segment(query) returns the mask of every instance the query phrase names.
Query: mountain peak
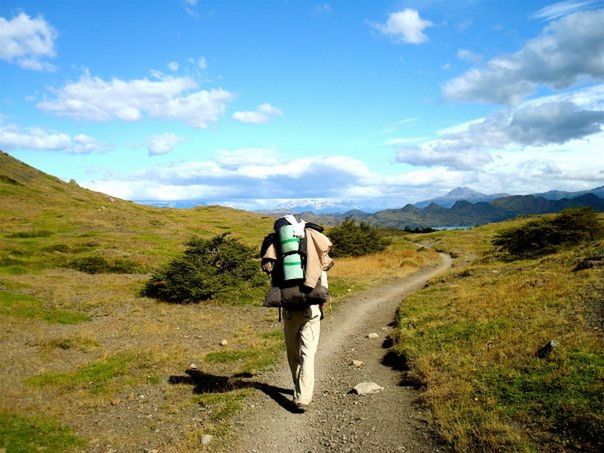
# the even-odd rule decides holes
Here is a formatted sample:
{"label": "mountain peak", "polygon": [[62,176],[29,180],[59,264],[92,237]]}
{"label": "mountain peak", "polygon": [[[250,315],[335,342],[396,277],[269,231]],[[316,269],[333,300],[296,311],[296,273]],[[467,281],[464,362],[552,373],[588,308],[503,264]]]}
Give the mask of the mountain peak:
{"label": "mountain peak", "polygon": [[475,190],[468,187],[464,187],[460,186],[453,189],[445,196],[464,197],[486,197],[487,195],[478,191]]}

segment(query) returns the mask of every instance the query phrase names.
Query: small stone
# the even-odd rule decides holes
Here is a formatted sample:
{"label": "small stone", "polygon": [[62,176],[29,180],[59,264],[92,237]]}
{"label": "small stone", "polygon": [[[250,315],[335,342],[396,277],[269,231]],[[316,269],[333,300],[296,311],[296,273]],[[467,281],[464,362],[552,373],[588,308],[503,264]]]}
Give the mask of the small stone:
{"label": "small stone", "polygon": [[223,347],[228,345],[228,341],[226,339],[222,339],[219,344],[221,345],[219,346],[223,346]]}
{"label": "small stone", "polygon": [[194,363],[193,363],[189,364],[189,365],[187,369],[192,370],[198,370],[198,366]]}
{"label": "small stone", "polygon": [[351,365],[357,368],[359,368],[363,366],[364,364],[364,362],[359,360],[352,360]]}
{"label": "small stone", "polygon": [[121,401],[121,400],[117,398],[112,400],[111,401],[111,405],[116,406],[114,405],[118,405]]}
{"label": "small stone", "polygon": [[214,437],[213,435],[205,434],[201,436],[201,440],[200,440],[202,445],[207,445],[212,442],[212,441]]}
{"label": "small stone", "polygon": [[384,389],[383,387],[379,385],[374,382],[361,382],[351,389],[349,393],[354,393],[360,395],[365,395],[377,393]]}
{"label": "small stone", "polygon": [[367,336],[368,339],[372,339],[379,338],[379,335],[377,333],[373,332],[371,334],[370,332]]}
{"label": "small stone", "polygon": [[553,350],[559,346],[559,345],[555,340],[551,340],[543,346],[536,352],[536,356],[541,359],[546,358]]}

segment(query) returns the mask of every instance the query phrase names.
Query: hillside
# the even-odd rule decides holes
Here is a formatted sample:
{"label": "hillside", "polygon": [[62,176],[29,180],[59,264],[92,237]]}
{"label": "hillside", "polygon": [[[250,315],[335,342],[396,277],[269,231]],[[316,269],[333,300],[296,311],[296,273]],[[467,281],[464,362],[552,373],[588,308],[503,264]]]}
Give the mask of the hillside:
{"label": "hillside", "polygon": [[[26,452],[38,450],[55,451],[198,451],[201,434],[215,434],[217,443],[228,437],[230,419],[253,389],[235,387],[221,393],[203,392],[183,380],[183,372],[190,363],[197,363],[207,376],[207,384],[211,390],[233,376],[253,377],[274,364],[282,356],[283,340],[276,312],[259,306],[267,286],[236,293],[224,293],[213,300],[196,304],[168,304],[138,295],[152,272],[183,251],[185,242],[193,236],[209,237],[227,232],[256,248],[274,223],[271,217],[215,206],[183,210],[142,206],[79,187],[43,173],[0,152],[0,339],[4,363],[0,373],[0,446],[9,445],[7,451]],[[432,252],[417,253],[413,244],[397,235],[386,252],[355,259],[338,259],[330,278],[330,292],[338,304],[346,295],[391,278],[403,276],[431,263],[438,257]],[[92,258],[103,265],[92,270],[86,263]]]}
{"label": "hillside", "polygon": [[[604,243],[602,239],[564,248],[538,258],[509,260],[499,255],[490,243],[497,233],[512,228],[525,228],[529,218],[474,228],[466,231],[445,231],[414,236],[417,240],[447,252],[456,258],[453,272],[406,299],[400,307],[395,349],[400,367],[405,370],[403,382],[422,389],[420,400],[430,413],[431,425],[441,438],[456,451],[602,451],[604,435],[604,336],[604,268],[603,263]],[[541,357],[536,353],[551,340],[555,341],[553,351]],[[599,215],[600,223],[604,225],[604,215]]]}

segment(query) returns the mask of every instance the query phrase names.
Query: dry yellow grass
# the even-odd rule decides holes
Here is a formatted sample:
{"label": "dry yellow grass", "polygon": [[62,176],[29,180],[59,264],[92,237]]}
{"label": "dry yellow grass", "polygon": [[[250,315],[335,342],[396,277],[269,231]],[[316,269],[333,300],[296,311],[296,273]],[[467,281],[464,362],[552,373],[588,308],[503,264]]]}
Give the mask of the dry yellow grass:
{"label": "dry yellow grass", "polygon": [[[123,451],[157,448],[161,451],[197,451],[201,432],[225,436],[230,415],[239,406],[241,390],[220,393],[210,399],[195,395],[195,384],[183,379],[185,368],[194,361],[205,372],[216,377],[228,377],[239,372],[269,367],[282,355],[282,341],[276,311],[260,307],[261,303],[236,305],[234,300],[215,300],[200,304],[178,305],[163,303],[137,296],[149,273],[183,251],[185,241],[194,235],[207,237],[229,231],[249,246],[258,247],[264,235],[272,230],[273,218],[221,207],[206,207],[184,210],[145,207],[80,188],[44,174],[0,153],[0,173],[18,184],[0,178],[0,340],[4,364],[0,371],[0,425],[7,427],[35,413],[57,423],[51,429],[61,434],[61,426],[70,427],[84,443],[84,450],[103,451],[111,447]],[[363,260],[337,260],[332,277],[332,295],[338,297],[388,278],[406,275],[417,264],[429,264],[433,256],[428,252],[415,253],[415,246],[399,237],[388,250]],[[128,259],[137,271],[129,274],[87,274],[63,267],[70,259],[88,255]],[[63,452],[83,446],[65,434]],[[25,430],[12,436],[33,436],[40,447],[51,444]],[[218,344],[223,338],[229,342],[226,348]],[[171,376],[176,376],[178,384],[171,383]]]}
{"label": "dry yellow grass", "polygon": [[[430,410],[433,426],[438,434],[458,451],[479,450],[558,451],[568,449],[599,450],[604,430],[604,362],[602,304],[604,297],[604,270],[601,265],[575,272],[574,267],[584,259],[602,252],[603,241],[572,247],[542,258],[509,262],[499,261],[492,251],[488,241],[497,231],[512,225],[523,225],[524,219],[457,232],[444,232],[421,236],[421,240],[432,243],[459,256],[457,268],[450,275],[408,298],[401,307],[397,337],[397,350],[410,366],[408,381],[426,386],[420,399]],[[561,345],[546,359],[537,359],[534,353],[551,339]]]}

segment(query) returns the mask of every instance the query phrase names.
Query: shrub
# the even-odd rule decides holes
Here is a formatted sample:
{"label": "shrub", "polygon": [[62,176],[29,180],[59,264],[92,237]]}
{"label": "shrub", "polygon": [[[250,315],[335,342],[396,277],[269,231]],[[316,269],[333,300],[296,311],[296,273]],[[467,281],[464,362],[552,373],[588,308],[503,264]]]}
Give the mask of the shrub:
{"label": "shrub", "polygon": [[358,223],[354,220],[350,218],[346,218],[341,224],[333,228],[329,232],[329,237],[333,243],[333,247],[330,253],[333,257],[360,256],[385,250],[390,243],[388,239],[384,237],[383,233],[377,228],[364,221]]}
{"label": "shrub", "polygon": [[52,232],[47,230],[27,230],[21,231],[16,232],[6,235],[7,238],[28,238],[47,237],[53,234]]}
{"label": "shrub", "polygon": [[596,213],[590,208],[569,208],[552,218],[542,218],[530,221],[521,226],[503,231],[496,235],[492,242],[499,252],[513,259],[536,257],[555,252],[562,247],[576,244],[598,238],[602,233],[602,227],[599,222]]}
{"label": "shrub", "polygon": [[189,303],[209,299],[220,293],[247,286],[260,285],[264,283],[258,264],[254,259],[254,251],[242,244],[237,239],[227,238],[228,232],[206,240],[195,237],[186,243],[187,247],[183,255],[176,258],[163,268],[156,272],[146,284],[142,291],[142,295],[170,302]]}
{"label": "shrub", "polygon": [[141,271],[140,266],[132,261],[125,259],[116,259],[111,262],[101,256],[86,256],[84,257],[76,258],[68,263],[67,267],[90,274],[108,273],[125,274],[137,273]]}

